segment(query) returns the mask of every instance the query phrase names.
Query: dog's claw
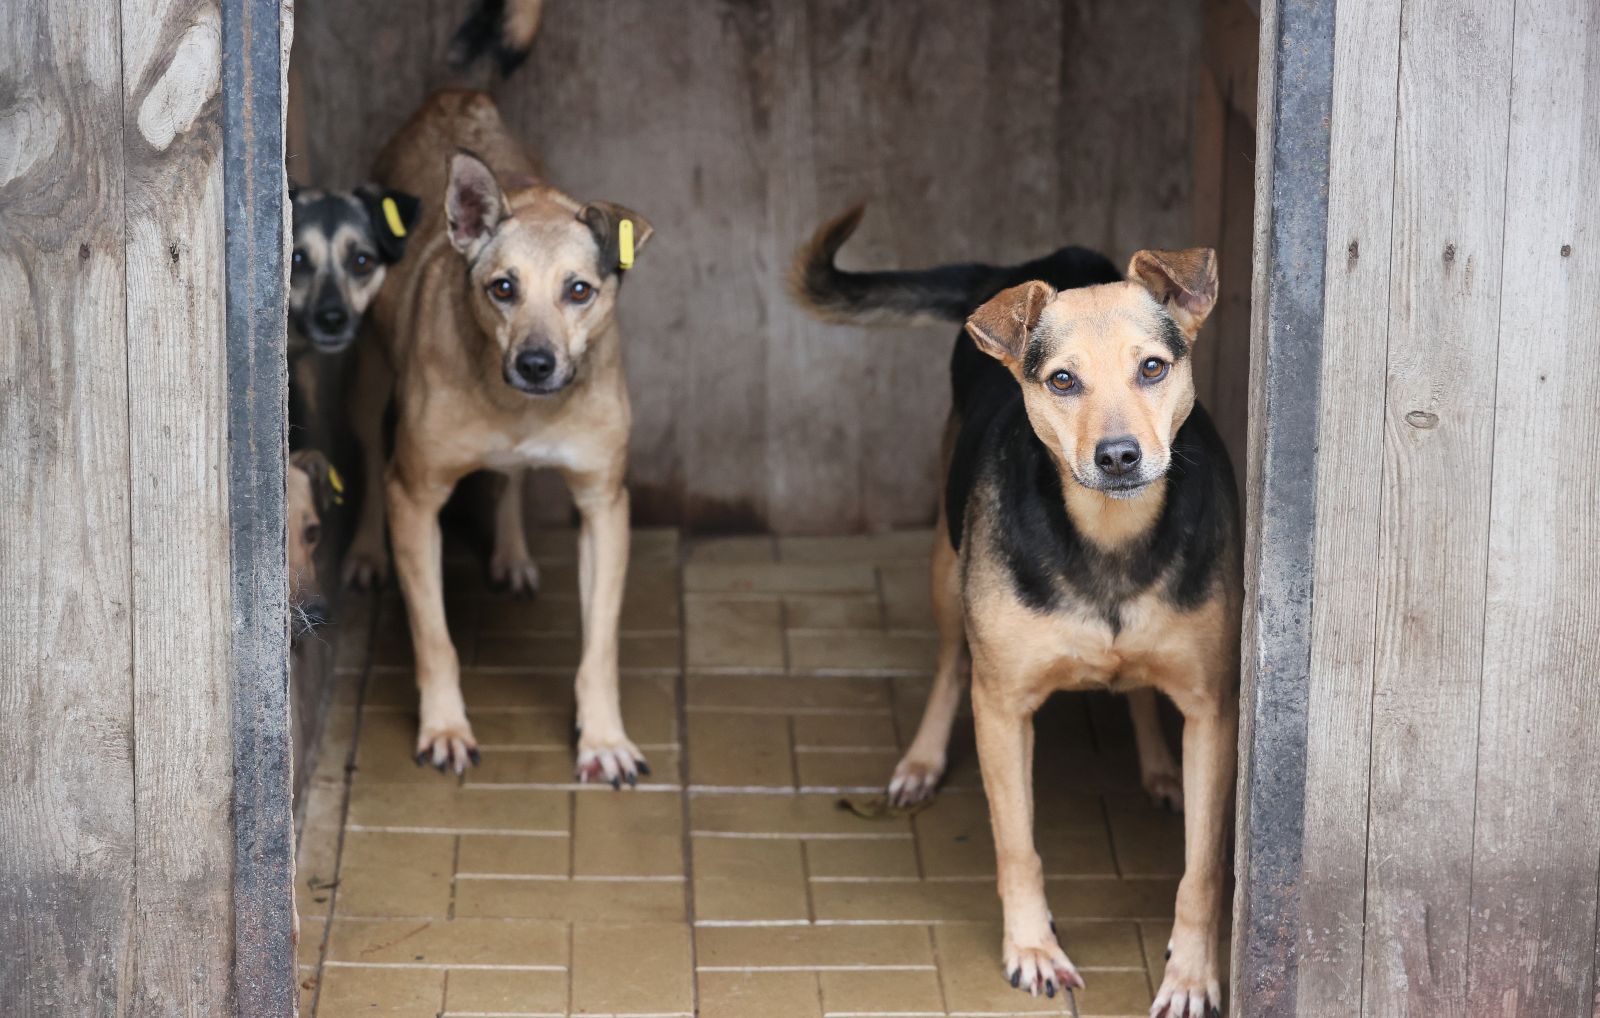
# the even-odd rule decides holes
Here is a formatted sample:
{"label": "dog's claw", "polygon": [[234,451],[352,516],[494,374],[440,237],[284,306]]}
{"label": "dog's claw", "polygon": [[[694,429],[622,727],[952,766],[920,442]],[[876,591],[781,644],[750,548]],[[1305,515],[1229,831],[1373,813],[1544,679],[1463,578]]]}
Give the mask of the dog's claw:
{"label": "dog's claw", "polygon": [[640,771],[648,774],[642,754],[625,738],[603,742],[596,738],[579,738],[576,776],[579,783],[600,782],[608,783],[615,789],[620,789],[624,781],[631,787],[636,787]]}
{"label": "dog's claw", "polygon": [[470,727],[463,716],[456,722],[440,724],[425,718],[418,735],[416,760],[420,763],[429,763],[441,773],[452,771],[458,775],[464,773],[469,764],[476,764],[480,758]]}
{"label": "dog's claw", "polygon": [[540,574],[536,563],[525,555],[514,556],[509,554],[495,553],[490,562],[490,579],[494,586],[513,596],[533,597],[538,594],[540,587]]}
{"label": "dog's claw", "polygon": [[935,796],[945,766],[943,760],[930,760],[908,754],[897,765],[887,789],[887,796],[892,806],[903,808],[915,805]]}

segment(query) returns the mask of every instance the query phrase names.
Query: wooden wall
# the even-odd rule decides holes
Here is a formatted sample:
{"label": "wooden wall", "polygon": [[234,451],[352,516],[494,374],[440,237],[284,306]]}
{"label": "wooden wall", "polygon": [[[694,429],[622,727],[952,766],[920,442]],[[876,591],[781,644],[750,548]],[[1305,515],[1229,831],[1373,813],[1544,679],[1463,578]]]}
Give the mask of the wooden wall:
{"label": "wooden wall", "polygon": [[[9,1015],[220,1015],[244,1004],[234,991],[234,874],[251,864],[234,856],[234,616],[254,613],[231,588],[229,434],[224,205],[224,6],[216,0],[35,0],[0,5],[0,570],[0,748],[9,768],[0,813],[0,1009]],[[278,8],[256,28],[276,47]],[[257,577],[282,584],[282,565]]]}
{"label": "wooden wall", "polygon": [[[494,89],[511,124],[546,160],[558,182],[578,195],[622,201],[650,216],[658,231],[622,298],[635,416],[632,469],[636,518],[708,529],[772,528],[785,532],[845,531],[929,523],[935,502],[937,440],[948,405],[947,361],[953,327],[873,333],[816,325],[789,306],[781,281],[792,251],[820,221],[860,199],[871,203],[865,225],[844,259],[857,267],[916,266],[955,260],[1019,260],[1070,242],[1097,246],[1121,262],[1139,247],[1190,244],[1191,112],[1201,7],[1156,0],[923,0],[914,4],[877,0],[552,0],[529,62]],[[380,144],[435,86],[489,80],[451,76],[442,56],[466,3],[411,0],[304,0],[297,7],[296,71],[305,87],[308,153],[290,153],[291,176],[301,158],[314,183],[358,182]],[[1242,392],[1230,390],[1242,428]]]}
{"label": "wooden wall", "polygon": [[[1247,737],[1243,869],[1259,875],[1261,857],[1295,860],[1294,898],[1241,895],[1237,975],[1249,1014],[1570,1016],[1595,1013],[1597,874],[1600,844],[1600,521],[1600,217],[1591,170],[1600,158],[1600,12],[1587,0],[1380,0],[1336,6],[1331,43],[1331,117],[1319,129],[1294,98],[1314,75],[1298,60],[1322,44],[1300,5],[1272,5],[1299,33],[1277,37],[1277,60],[1293,62],[1268,100],[1281,141],[1264,140],[1263,259],[1280,250],[1297,196],[1278,179],[1286,155],[1314,163],[1316,145],[1295,151],[1281,138],[1325,140],[1327,200],[1320,337],[1296,329],[1291,307],[1270,307],[1263,320],[1257,370],[1265,411],[1254,423],[1265,485],[1296,468],[1271,461],[1272,444],[1300,425],[1286,398],[1309,407],[1315,504],[1312,549],[1296,571],[1296,545],[1274,539],[1272,515],[1294,507],[1259,503],[1252,519],[1260,565],[1250,657],[1261,664],[1246,691],[1256,730]],[[1255,804],[1281,822],[1285,813],[1251,787],[1304,755],[1303,813],[1297,826],[1247,815]],[[1273,668],[1268,639],[1292,631],[1303,620],[1309,637],[1302,671]],[[1274,367],[1310,350],[1319,366],[1298,390]],[[1267,264],[1262,276],[1275,285],[1286,267]],[[1269,981],[1290,991],[1277,998],[1258,989]]]}

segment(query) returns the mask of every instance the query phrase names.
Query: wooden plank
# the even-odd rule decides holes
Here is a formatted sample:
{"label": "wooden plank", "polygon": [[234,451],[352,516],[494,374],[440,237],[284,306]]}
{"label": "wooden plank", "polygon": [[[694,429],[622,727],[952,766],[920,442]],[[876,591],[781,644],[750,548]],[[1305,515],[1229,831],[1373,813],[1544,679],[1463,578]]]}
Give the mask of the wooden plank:
{"label": "wooden plank", "polygon": [[1600,219],[1591,172],[1600,159],[1600,11],[1589,0],[1522,0],[1516,5],[1505,241],[1501,294],[1480,726],[1471,912],[1469,1014],[1537,1016],[1585,1015],[1594,1009],[1596,860],[1600,847],[1600,686],[1600,581],[1600,417]]}
{"label": "wooden plank", "polygon": [[227,427],[224,314],[221,82],[221,10],[216,0],[122,0],[124,94],[128,336],[129,436],[133,595],[135,811],[138,817],[134,933],[139,955],[130,1013],[145,1015],[212,1015],[228,1009],[231,999],[232,846],[231,627],[226,459]]}
{"label": "wooden plank", "polygon": [[127,420],[122,113],[118,10],[112,5],[45,0],[0,6],[0,474],[0,619],[0,750],[12,764],[0,816],[0,915],[5,916],[5,945],[0,950],[0,997],[9,1016],[104,1015],[118,1012],[131,979],[134,845]]}
{"label": "wooden plank", "polygon": [[1377,641],[1374,689],[1363,1008],[1369,1014],[1466,1014],[1468,928],[1485,602],[1485,556],[1489,532],[1489,488],[1484,479],[1493,458],[1493,417],[1504,214],[1512,8],[1498,0],[1406,0],[1401,34],[1382,487],[1384,494],[1378,544]]}
{"label": "wooden plank", "polygon": [[1302,904],[1306,918],[1299,931],[1299,1015],[1344,1018],[1360,1010],[1367,851],[1368,780],[1379,564],[1375,554],[1386,487],[1373,477],[1382,459],[1388,336],[1397,64],[1401,0],[1338,6],[1335,42],[1324,291],[1324,350],[1319,379],[1325,397],[1319,409],[1320,452],[1316,476],[1316,538],[1310,667]]}

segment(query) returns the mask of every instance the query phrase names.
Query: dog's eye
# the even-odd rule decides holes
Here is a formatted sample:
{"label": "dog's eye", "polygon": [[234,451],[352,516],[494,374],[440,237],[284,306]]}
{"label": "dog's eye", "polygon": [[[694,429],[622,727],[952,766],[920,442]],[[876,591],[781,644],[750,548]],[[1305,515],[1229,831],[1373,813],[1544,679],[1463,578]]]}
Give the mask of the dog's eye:
{"label": "dog's eye", "polygon": [[1070,372],[1062,370],[1055,373],[1049,378],[1049,386],[1058,393],[1070,393],[1078,387],[1078,379]]}
{"label": "dog's eye", "polygon": [[575,280],[568,285],[566,295],[568,300],[574,304],[581,305],[588,303],[593,298],[594,290],[591,284],[581,280]]}
{"label": "dog's eye", "polygon": [[375,266],[375,259],[369,253],[362,251],[354,254],[351,261],[353,271],[360,275],[369,274]]}
{"label": "dog's eye", "polygon": [[1159,358],[1151,357],[1145,359],[1140,366],[1140,375],[1146,381],[1152,382],[1161,380],[1167,374],[1170,364]]}
{"label": "dog's eye", "polygon": [[320,524],[314,523],[306,526],[303,535],[305,543],[309,546],[314,545],[320,540]]}
{"label": "dog's eye", "polygon": [[516,285],[509,277],[499,277],[490,282],[487,289],[490,295],[499,302],[510,302],[516,296]]}
{"label": "dog's eye", "polygon": [[292,251],[291,260],[292,269],[300,269],[305,268],[308,260],[304,249],[296,248]]}

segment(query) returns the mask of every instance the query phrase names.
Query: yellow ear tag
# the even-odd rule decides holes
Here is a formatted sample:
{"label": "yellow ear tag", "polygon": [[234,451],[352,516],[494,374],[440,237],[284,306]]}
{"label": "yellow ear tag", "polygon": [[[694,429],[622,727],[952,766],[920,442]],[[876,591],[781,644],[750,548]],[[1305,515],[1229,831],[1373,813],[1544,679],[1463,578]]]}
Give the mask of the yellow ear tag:
{"label": "yellow ear tag", "polygon": [[619,251],[618,265],[620,269],[627,270],[633,267],[635,255],[634,234],[634,225],[631,220],[622,219],[618,227]]}
{"label": "yellow ear tag", "polygon": [[395,200],[391,197],[385,197],[381,203],[387,224],[393,236],[400,238],[405,237],[407,232]]}
{"label": "yellow ear tag", "polygon": [[330,465],[328,469],[328,481],[334,493],[333,501],[335,505],[343,505],[343,500],[342,496],[345,489],[342,479],[336,469]]}

